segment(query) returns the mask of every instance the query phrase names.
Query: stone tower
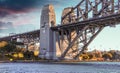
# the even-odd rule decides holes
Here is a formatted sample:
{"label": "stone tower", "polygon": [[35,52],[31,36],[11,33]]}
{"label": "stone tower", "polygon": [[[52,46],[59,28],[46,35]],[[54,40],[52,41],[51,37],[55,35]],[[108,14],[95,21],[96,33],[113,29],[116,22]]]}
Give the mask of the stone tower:
{"label": "stone tower", "polygon": [[[61,22],[62,23],[62,25],[67,25],[67,24],[74,23],[77,21],[75,19],[76,16],[75,16],[75,12],[74,11]],[[71,58],[76,55],[76,53],[71,53],[72,51],[71,49],[76,50],[78,49],[78,44],[75,44],[72,46],[72,48],[69,50],[69,52],[68,52],[70,56],[69,57]],[[63,12],[62,12],[62,17],[65,16],[69,12],[71,11],[72,7],[68,7],[63,10]],[[72,31],[72,33],[70,34],[71,35],[71,41],[76,37],[77,34],[76,31]],[[63,43],[64,45],[63,45],[63,48],[67,48],[68,45],[67,43],[65,43],[65,40],[66,42],[69,42],[66,37],[66,39],[64,39]],[[64,36],[65,38],[66,36]],[[66,58],[67,58],[67,55]],[[71,56],[71,57],[70,57]]]}
{"label": "stone tower", "polygon": [[56,18],[53,5],[49,5],[51,4],[44,6],[41,13],[41,17],[40,28],[40,53],[39,57],[41,58],[48,59],[52,59],[56,58],[56,51],[55,42],[56,44],[55,39],[54,32],[51,32],[53,31],[49,28],[55,26],[56,26]]}
{"label": "stone tower", "polygon": [[[77,20],[75,20],[75,15],[74,11],[69,15],[71,16],[67,16],[62,22],[63,25],[71,23],[73,23]],[[71,11],[72,7],[67,7],[66,9],[65,7],[62,13],[62,17],[66,15],[67,13]]]}

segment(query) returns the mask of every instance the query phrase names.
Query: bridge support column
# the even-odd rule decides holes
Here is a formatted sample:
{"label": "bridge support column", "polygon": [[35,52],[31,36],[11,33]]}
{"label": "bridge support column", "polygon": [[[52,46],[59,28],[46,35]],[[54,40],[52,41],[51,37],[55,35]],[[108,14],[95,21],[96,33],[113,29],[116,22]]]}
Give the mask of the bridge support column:
{"label": "bridge support column", "polygon": [[54,9],[52,5],[47,5],[43,7],[41,15],[41,22],[40,26],[41,24],[40,31],[40,53],[39,57],[45,59],[55,59],[56,57],[56,51],[55,42],[56,44],[55,37],[55,32],[50,29],[50,27],[56,26],[55,25],[55,20],[56,22]]}

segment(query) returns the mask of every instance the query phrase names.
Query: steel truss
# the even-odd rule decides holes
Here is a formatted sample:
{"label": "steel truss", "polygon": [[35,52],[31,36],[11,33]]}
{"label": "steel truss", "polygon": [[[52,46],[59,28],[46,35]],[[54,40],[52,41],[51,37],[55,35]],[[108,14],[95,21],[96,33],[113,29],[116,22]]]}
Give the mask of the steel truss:
{"label": "steel truss", "polygon": [[[85,51],[90,43],[94,40],[95,37],[102,31],[105,26],[116,26],[114,25],[120,23],[120,0],[82,0],[79,4],[72,8],[71,11],[64,15],[61,19],[61,24],[65,24],[64,25],[59,26],[51,28],[52,30],[57,32],[59,48],[61,51],[60,59],[64,59],[64,58],[68,57],[72,59],[78,59],[81,53]],[[69,23],[66,24],[65,23],[66,19]],[[71,13],[72,15],[74,12],[74,16],[71,17]]]}
{"label": "steel truss", "polygon": [[[64,15],[61,19],[61,24],[64,24],[64,22],[66,19],[70,22],[68,23],[73,23],[74,21],[73,22],[73,18],[74,18],[76,18],[74,20],[76,20],[76,22],[87,20],[91,18],[101,17],[106,16],[108,16],[112,14],[120,13],[120,0],[82,0],[79,4],[72,8],[70,12],[66,13],[66,15]],[[74,11],[74,16],[75,17],[72,16],[71,18],[71,15]]]}
{"label": "steel truss", "polygon": [[[60,46],[61,54],[60,59],[65,59],[63,58],[68,57],[72,59],[78,59],[80,54],[87,49],[87,47],[102,30],[104,27],[105,26],[90,25],[86,25],[88,26],[84,26],[84,27],[81,31],[81,28],[77,27],[73,27],[77,30],[74,31],[70,30],[63,30],[59,31],[59,35],[57,36],[60,36],[58,40],[58,42]],[[73,36],[74,36],[74,38],[70,38]],[[73,33],[72,35],[70,34]],[[62,47],[65,46],[67,47]]]}

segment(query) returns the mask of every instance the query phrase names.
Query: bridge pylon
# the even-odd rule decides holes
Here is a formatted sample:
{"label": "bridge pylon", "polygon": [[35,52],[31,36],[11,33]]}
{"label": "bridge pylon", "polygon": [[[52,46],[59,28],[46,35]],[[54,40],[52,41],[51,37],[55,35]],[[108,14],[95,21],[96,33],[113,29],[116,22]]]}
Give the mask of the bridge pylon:
{"label": "bridge pylon", "polygon": [[39,57],[45,59],[55,59],[56,58],[56,54],[55,39],[55,34],[54,36],[55,33],[49,28],[57,25],[55,25],[56,23],[56,21],[54,9],[53,5],[49,5],[51,4],[44,6],[42,10],[41,16],[40,31],[40,53]]}

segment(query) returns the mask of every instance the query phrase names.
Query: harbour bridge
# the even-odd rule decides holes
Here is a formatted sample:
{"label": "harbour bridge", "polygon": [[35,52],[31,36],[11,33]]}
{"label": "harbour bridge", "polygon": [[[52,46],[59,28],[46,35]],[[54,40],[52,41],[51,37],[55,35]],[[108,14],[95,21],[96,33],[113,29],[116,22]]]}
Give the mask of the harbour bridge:
{"label": "harbour bridge", "polygon": [[[32,39],[35,40],[33,39],[39,38],[40,32],[40,30],[35,30],[31,31],[18,34],[15,34],[3,37],[0,38],[0,41],[12,41],[13,39],[20,38],[24,38],[28,40]],[[38,39],[38,40],[39,40],[40,39]]]}
{"label": "harbour bridge", "polygon": [[[54,9],[52,5],[47,5],[43,8],[41,18],[40,30],[29,32],[24,34],[19,34],[7,37],[5,37],[5,39],[7,38],[11,38],[11,37],[20,35],[23,36],[23,35],[27,38],[30,39],[30,37],[33,38],[40,38],[40,58],[55,59],[57,55],[57,59],[63,59],[67,58],[74,59],[79,59],[80,54],[86,50],[88,46],[94,39],[105,27],[109,26],[113,27],[119,24],[120,22],[120,0],[80,0],[80,2],[74,7],[69,7],[64,9],[62,14],[61,21],[61,25],[57,26],[55,24],[55,16]],[[59,54],[55,54],[58,50]],[[4,37],[0,39],[1,40],[3,40]],[[26,37],[27,36],[29,37]]]}

